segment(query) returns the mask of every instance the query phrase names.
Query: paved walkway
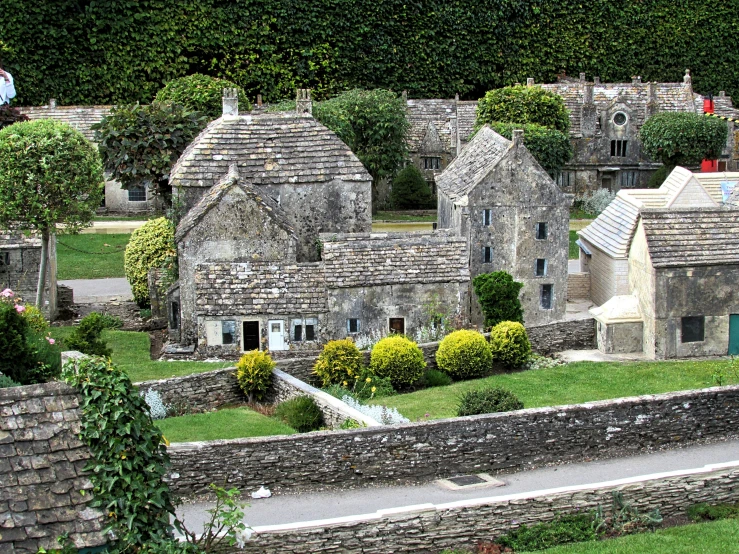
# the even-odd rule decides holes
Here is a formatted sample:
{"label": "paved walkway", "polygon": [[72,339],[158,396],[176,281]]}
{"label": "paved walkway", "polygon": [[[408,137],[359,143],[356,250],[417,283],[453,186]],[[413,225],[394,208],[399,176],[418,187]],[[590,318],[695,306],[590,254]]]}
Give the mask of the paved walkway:
{"label": "paved walkway", "polygon": [[133,299],[130,285],[126,278],[107,278],[105,279],[71,280],[64,280],[58,281],[58,283],[72,288],[74,292],[74,303],[79,304],[105,303],[113,301],[128,301]]}
{"label": "paved walkway", "polygon": [[[563,487],[589,484],[662,472],[700,468],[706,465],[739,460],[739,440],[674,449],[615,459],[569,464],[495,476],[504,486],[472,489],[450,490],[437,482],[414,486],[376,487],[325,493],[306,493],[294,495],[280,495],[265,499],[249,500],[251,505],[245,509],[245,521],[252,526],[276,525],[371,513],[380,510],[429,503],[436,504],[464,500],[493,497]],[[213,507],[212,503],[199,502],[179,506],[178,515],[190,529],[201,530],[204,519],[210,515],[205,511]]]}

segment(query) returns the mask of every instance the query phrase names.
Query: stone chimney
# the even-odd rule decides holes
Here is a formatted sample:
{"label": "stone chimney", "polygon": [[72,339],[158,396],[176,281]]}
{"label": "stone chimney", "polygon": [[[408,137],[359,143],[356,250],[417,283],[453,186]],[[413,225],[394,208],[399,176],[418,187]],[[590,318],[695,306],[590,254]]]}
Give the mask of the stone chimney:
{"label": "stone chimney", "polygon": [[641,84],[641,76],[632,76],[632,85],[636,85]]}
{"label": "stone chimney", "polygon": [[524,143],[524,130],[520,129],[514,129],[512,133],[512,138],[513,146],[516,147],[522,146]]}
{"label": "stone chimney", "polygon": [[56,99],[52,98],[49,99],[48,107],[51,109],[55,109],[57,105],[56,103]]}
{"label": "stone chimney", "polygon": [[222,101],[223,111],[222,115],[225,117],[236,117],[239,115],[238,106],[238,89],[234,88],[224,88],[223,91]]}
{"label": "stone chimney", "polygon": [[594,103],[594,84],[586,82],[582,84],[583,96],[583,101],[580,107],[581,111],[581,132],[583,137],[594,137],[596,132],[598,115],[596,107]]}
{"label": "stone chimney", "polygon": [[298,115],[302,115],[306,114],[312,116],[312,106],[311,89],[297,89],[296,94],[296,111]]}
{"label": "stone chimney", "polygon": [[583,83],[586,81],[586,73],[582,72],[580,73],[579,74],[579,80],[582,84]]}
{"label": "stone chimney", "polygon": [[658,105],[656,91],[656,83],[650,81],[647,85],[647,96],[646,115],[647,119],[658,112]]}
{"label": "stone chimney", "polygon": [[535,85],[535,81],[534,78],[527,78],[526,85],[527,87],[531,87]]}
{"label": "stone chimney", "polygon": [[600,85],[601,83],[600,78],[599,76],[595,76],[594,79],[594,84],[596,85]]}
{"label": "stone chimney", "polygon": [[261,108],[263,104],[262,94],[258,94],[257,97],[257,106]]}
{"label": "stone chimney", "polygon": [[407,105],[408,97],[408,92],[407,90],[403,90],[401,94],[402,99],[405,105],[406,103]]}
{"label": "stone chimney", "polygon": [[692,78],[689,69],[686,69],[684,74],[683,81],[684,86],[693,88],[692,87]]}

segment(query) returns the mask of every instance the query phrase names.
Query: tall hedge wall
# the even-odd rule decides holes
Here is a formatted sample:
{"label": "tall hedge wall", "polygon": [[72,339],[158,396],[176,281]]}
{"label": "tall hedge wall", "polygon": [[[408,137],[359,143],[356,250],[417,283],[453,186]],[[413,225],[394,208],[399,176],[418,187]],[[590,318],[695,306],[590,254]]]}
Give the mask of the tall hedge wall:
{"label": "tall hedge wall", "polygon": [[692,70],[696,91],[739,93],[739,49],[733,47],[739,33],[736,0],[721,2],[700,0],[439,0],[57,0],[0,0],[3,44],[13,51],[4,55],[3,64],[16,77],[19,104],[39,105],[54,97],[62,104],[87,104],[150,100],[168,79],[199,72],[229,79],[243,86],[251,98],[261,92],[267,101],[292,95],[296,86],[313,88],[320,96],[352,87],[406,89],[415,97],[452,97],[457,91],[465,98],[479,98],[486,90],[534,77],[539,82],[551,82],[562,69],[572,76],[582,71],[608,81],[629,80],[632,75],[641,75],[644,80],[679,81],[686,67]]}

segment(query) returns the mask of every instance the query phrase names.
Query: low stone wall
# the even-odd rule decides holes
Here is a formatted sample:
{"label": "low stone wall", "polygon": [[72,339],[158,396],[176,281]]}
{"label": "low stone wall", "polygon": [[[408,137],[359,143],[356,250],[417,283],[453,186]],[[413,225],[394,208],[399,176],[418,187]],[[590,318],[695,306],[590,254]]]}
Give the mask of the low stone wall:
{"label": "low stone wall", "polygon": [[527,332],[534,352],[543,355],[548,355],[567,350],[583,350],[596,348],[595,321],[592,317],[587,319],[571,320],[527,328]]}
{"label": "low stone wall", "polygon": [[460,473],[517,471],[547,464],[594,458],[615,457],[647,449],[735,435],[739,427],[739,386],[724,387],[527,410],[347,431],[319,432],[287,437],[269,437],[176,444],[168,448],[173,464],[172,487],[177,494],[189,496],[207,493],[209,483],[222,483],[244,490],[252,490],[264,485],[277,492],[325,489],[427,481]]}
{"label": "low stone wall", "polygon": [[568,300],[590,299],[590,273],[568,273],[567,287],[567,298]]}
{"label": "low stone wall", "polygon": [[75,390],[65,384],[56,383],[0,389],[0,551],[4,553],[36,553],[40,547],[47,549],[58,548],[56,538],[67,532],[77,547],[90,547],[106,544],[101,532],[104,518],[101,513],[86,506],[91,500],[91,496],[80,494],[93,488],[82,469],[92,454],[79,440],[79,399]]}
{"label": "low stone wall", "polygon": [[141,382],[136,384],[141,392],[145,393],[151,389],[157,391],[165,405],[172,405],[185,406],[190,412],[195,413],[213,410],[225,405],[245,402],[245,396],[238,385],[235,375],[235,367],[206,372],[187,376]]}
{"label": "low stone wall", "polygon": [[689,506],[702,502],[715,503],[739,501],[739,464],[735,463],[707,467],[699,470],[673,472],[597,484],[436,505],[430,504],[385,510],[374,513],[339,519],[274,526],[255,527],[255,534],[242,551],[228,546],[222,552],[242,552],[260,554],[305,553],[308,544],[310,553],[331,552],[361,552],[365,554],[384,554],[388,552],[437,553],[444,549],[473,548],[479,541],[491,541],[515,527],[551,521],[559,514],[594,510],[601,505],[608,512],[614,492],[618,491],[642,513],[657,508],[665,518],[684,513]]}

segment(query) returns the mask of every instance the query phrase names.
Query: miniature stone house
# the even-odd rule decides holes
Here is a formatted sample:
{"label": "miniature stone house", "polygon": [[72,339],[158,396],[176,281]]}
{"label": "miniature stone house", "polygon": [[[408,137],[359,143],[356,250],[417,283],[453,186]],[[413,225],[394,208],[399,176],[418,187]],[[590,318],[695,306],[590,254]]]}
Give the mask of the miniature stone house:
{"label": "miniature stone house", "polygon": [[[450,229],[468,242],[470,278],[502,269],[524,284],[520,295],[526,325],[537,325],[562,319],[565,313],[567,277],[570,197],[562,192],[524,146],[523,131],[516,131],[512,142],[484,126],[438,179],[438,228]],[[473,293],[470,289],[468,313],[472,323],[480,324],[483,320]]]}
{"label": "miniature stone house", "polygon": [[[0,232],[0,291],[9,288],[27,304],[34,304],[36,297],[41,257],[41,239],[33,235],[27,236],[20,232],[4,230]],[[45,284],[43,314],[53,321],[57,314],[56,239],[55,235],[51,235],[49,246],[49,257]]]}

